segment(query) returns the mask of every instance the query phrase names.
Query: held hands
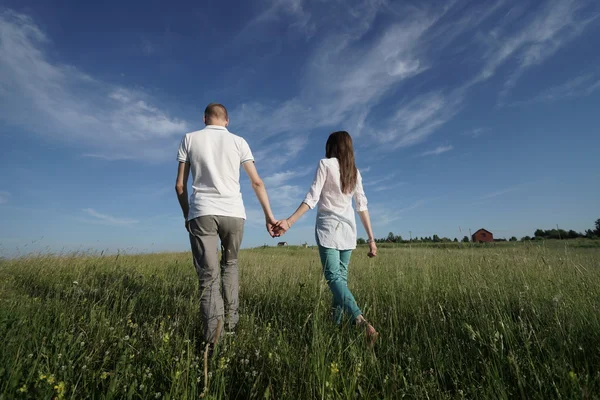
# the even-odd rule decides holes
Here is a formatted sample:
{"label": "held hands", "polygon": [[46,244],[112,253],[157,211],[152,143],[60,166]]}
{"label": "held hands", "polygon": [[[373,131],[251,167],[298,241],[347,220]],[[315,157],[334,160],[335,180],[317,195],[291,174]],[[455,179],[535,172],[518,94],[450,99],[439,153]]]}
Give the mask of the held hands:
{"label": "held hands", "polygon": [[266,221],[266,228],[269,234],[272,238],[279,237],[287,232],[291,226],[287,220],[275,220],[274,218]]}
{"label": "held hands", "polygon": [[287,219],[283,220],[278,221],[275,227],[276,237],[280,237],[284,234],[290,229],[291,225]]}
{"label": "held hands", "polygon": [[269,234],[272,238],[279,237],[286,233],[289,229],[291,225],[287,220],[277,220],[273,219],[271,220],[267,220],[266,225],[267,230]]}

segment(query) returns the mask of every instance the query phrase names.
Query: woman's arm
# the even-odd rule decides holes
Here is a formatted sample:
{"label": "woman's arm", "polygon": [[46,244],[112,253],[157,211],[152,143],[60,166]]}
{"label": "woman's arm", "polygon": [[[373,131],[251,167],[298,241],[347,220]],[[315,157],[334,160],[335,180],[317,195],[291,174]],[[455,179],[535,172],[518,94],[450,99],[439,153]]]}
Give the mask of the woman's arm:
{"label": "woman's arm", "polygon": [[310,208],[307,204],[303,202],[292,215],[288,218],[277,223],[277,227],[284,233],[288,231],[291,227],[303,214],[307,212]]}
{"label": "woman's arm", "polygon": [[368,254],[369,257],[375,257],[377,254],[377,248],[372,230],[370,218],[367,206],[368,201],[365,194],[362,182],[362,177],[359,171],[357,171],[357,182],[354,197],[355,202],[357,211],[359,215],[364,228],[368,236],[368,242],[370,250]]}
{"label": "woman's arm", "polygon": [[364,228],[368,236],[368,240],[367,241],[369,245],[369,254],[368,252],[369,257],[375,257],[377,254],[377,248],[372,230],[370,218],[368,210],[359,211],[359,215]]}
{"label": "woman's arm", "polygon": [[321,160],[315,174],[315,177],[309,191],[304,200],[298,208],[288,219],[279,221],[276,225],[278,229],[278,235],[284,234],[300,217],[310,209],[313,209],[318,203],[327,175],[326,168],[324,160]]}

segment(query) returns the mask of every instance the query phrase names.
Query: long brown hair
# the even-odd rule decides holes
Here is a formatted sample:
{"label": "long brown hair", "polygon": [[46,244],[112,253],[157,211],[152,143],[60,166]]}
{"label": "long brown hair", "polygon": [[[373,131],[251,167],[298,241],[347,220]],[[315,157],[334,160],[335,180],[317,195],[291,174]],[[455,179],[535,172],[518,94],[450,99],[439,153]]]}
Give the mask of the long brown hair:
{"label": "long brown hair", "polygon": [[357,182],[357,171],[354,154],[352,139],[349,133],[345,131],[338,131],[332,133],[329,137],[326,144],[326,158],[337,158],[340,169],[340,177],[342,192],[349,195],[354,189]]}

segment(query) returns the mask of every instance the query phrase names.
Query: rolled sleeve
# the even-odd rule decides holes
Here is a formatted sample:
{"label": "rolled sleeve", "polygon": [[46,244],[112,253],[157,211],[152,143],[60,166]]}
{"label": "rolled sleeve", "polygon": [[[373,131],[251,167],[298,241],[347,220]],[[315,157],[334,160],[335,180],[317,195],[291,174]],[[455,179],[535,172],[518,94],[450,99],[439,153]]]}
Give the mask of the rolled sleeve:
{"label": "rolled sleeve", "polygon": [[179,148],[178,152],[177,159],[180,162],[185,162],[185,163],[189,162],[189,157],[188,153],[189,147],[189,137],[190,136],[186,135],[182,138]]}
{"label": "rolled sleeve", "polygon": [[309,191],[306,196],[303,202],[309,206],[312,210],[318,204],[321,194],[326,178],[326,168],[325,164],[323,160],[321,160],[315,174],[315,177]]}
{"label": "rolled sleeve", "polygon": [[365,194],[362,182],[362,177],[357,170],[357,182],[354,194],[355,206],[357,212],[366,211],[368,210],[367,206],[368,202],[367,198]]}

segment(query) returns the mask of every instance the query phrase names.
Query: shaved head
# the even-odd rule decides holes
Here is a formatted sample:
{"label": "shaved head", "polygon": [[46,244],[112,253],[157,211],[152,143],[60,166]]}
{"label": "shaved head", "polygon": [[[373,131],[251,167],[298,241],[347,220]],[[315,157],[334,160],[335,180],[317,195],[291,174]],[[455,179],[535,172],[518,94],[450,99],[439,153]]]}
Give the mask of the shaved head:
{"label": "shaved head", "polygon": [[217,121],[221,121],[225,122],[228,121],[228,113],[226,108],[222,104],[214,103],[210,103],[206,108],[204,113],[205,123],[209,125]]}

